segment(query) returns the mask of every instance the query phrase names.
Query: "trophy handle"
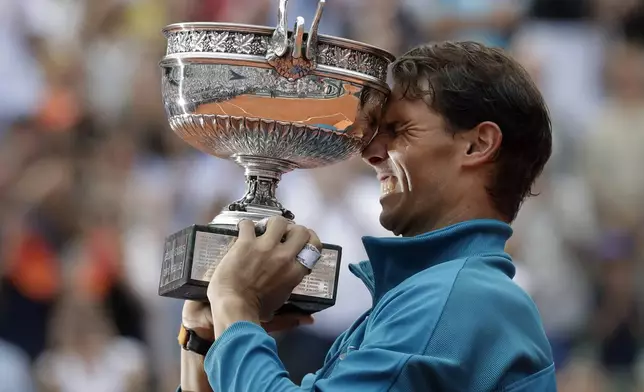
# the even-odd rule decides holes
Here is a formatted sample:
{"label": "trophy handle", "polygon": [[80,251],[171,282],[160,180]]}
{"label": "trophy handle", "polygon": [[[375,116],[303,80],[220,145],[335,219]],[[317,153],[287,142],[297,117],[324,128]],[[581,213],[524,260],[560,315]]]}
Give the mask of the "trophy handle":
{"label": "trophy handle", "polygon": [[[269,48],[266,54],[266,58],[268,62],[281,76],[286,78],[290,81],[294,81],[307,75],[316,68],[318,32],[320,22],[325,4],[325,0],[319,0],[315,15],[306,42],[306,48],[304,51],[304,19],[298,15],[291,40],[287,29],[287,10],[288,0],[280,0],[278,10],[278,23],[269,42]],[[291,43],[293,46],[288,54],[288,50]]]}
{"label": "trophy handle", "polygon": [[317,54],[317,45],[319,25],[323,12],[324,6],[326,2],[325,0],[319,0],[315,15],[308,35],[306,50],[305,54],[307,59],[311,61],[315,61]]}
{"label": "trophy handle", "polygon": [[304,18],[299,15],[296,19],[296,23],[294,29],[294,42],[292,50],[292,57],[295,59],[300,59],[302,56],[302,52],[304,29]]}
{"label": "trophy handle", "polygon": [[277,18],[278,22],[275,30],[274,31],[270,42],[272,51],[278,58],[286,54],[288,47],[287,14],[287,10],[288,0],[279,0],[278,11],[278,16]]}

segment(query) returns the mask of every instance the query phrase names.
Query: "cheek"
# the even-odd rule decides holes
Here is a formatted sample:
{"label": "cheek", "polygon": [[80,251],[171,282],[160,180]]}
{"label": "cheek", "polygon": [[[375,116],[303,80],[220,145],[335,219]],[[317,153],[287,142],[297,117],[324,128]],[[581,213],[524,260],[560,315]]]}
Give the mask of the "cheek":
{"label": "cheek", "polygon": [[400,152],[396,151],[389,151],[389,158],[391,162],[391,167],[394,172],[396,178],[396,182],[395,187],[397,192],[401,192],[405,193],[411,191],[413,187],[411,178],[413,177],[413,174],[409,172],[406,162],[405,155]]}
{"label": "cheek", "polygon": [[391,162],[391,166],[398,181],[396,188],[400,192],[408,193],[413,190],[419,167],[418,163],[422,163],[419,158],[419,149],[412,144],[404,135],[399,135],[390,142],[388,154]]}
{"label": "cheek", "polygon": [[420,148],[423,146],[417,146],[409,145],[404,148],[388,152],[392,163],[392,167],[399,182],[398,191],[405,192],[413,192],[421,197],[430,193],[434,193],[448,185],[450,177],[454,174],[452,168],[452,159],[454,155],[450,146],[445,145],[438,148]]}
{"label": "cheek", "polygon": [[428,184],[433,182],[434,171],[425,157],[418,154],[410,148],[408,152],[397,151],[388,153],[390,158],[394,172],[398,182],[397,191],[407,193],[414,192],[421,192]]}

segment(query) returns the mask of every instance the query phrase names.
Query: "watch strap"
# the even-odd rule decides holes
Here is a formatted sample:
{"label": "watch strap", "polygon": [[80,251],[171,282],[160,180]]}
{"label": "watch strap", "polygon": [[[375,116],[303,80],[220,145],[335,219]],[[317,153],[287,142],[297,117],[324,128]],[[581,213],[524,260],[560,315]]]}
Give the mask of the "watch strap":
{"label": "watch strap", "polygon": [[178,339],[179,345],[185,350],[189,351],[205,356],[210,348],[214,342],[203,338],[199,337],[195,331],[186,328],[182,325],[180,328]]}

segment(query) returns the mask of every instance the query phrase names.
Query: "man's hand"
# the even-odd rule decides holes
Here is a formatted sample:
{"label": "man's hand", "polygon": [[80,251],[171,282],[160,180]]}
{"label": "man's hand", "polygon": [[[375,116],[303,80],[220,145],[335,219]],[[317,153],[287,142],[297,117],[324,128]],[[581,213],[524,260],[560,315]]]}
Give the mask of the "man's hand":
{"label": "man's hand", "polygon": [[[182,323],[184,327],[195,331],[199,337],[208,340],[214,340],[214,331],[211,308],[209,303],[193,301],[185,301],[182,313]],[[261,324],[264,329],[268,332],[278,332],[294,328],[298,326],[313,324],[314,321],[311,315],[296,313],[285,313],[276,316],[269,321]]]}
{"label": "man's hand", "polygon": [[182,325],[187,329],[194,330],[197,335],[203,339],[211,341],[214,341],[214,331],[212,319],[212,313],[210,309],[210,304],[196,301],[186,300],[184,304],[182,312]]}
{"label": "man's hand", "polygon": [[317,235],[303,226],[289,224],[287,220],[281,217],[274,217],[268,220],[265,233],[258,237],[255,233],[255,224],[251,221],[240,221],[238,239],[225,256],[215,270],[208,288],[208,295],[212,308],[216,337],[231,324],[237,321],[249,321],[258,323],[262,320],[268,322],[272,319],[272,313],[285,303],[292,291],[310,271],[295,259],[298,254],[308,242],[321,251],[322,245]]}

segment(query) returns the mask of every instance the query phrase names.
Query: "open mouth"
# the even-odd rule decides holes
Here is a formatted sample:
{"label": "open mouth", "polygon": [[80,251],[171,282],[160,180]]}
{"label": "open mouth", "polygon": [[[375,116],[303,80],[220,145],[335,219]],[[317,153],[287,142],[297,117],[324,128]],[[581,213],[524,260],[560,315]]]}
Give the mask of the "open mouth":
{"label": "open mouth", "polygon": [[397,181],[396,177],[390,176],[383,176],[380,180],[381,196],[386,196],[394,192],[395,192],[396,188]]}

